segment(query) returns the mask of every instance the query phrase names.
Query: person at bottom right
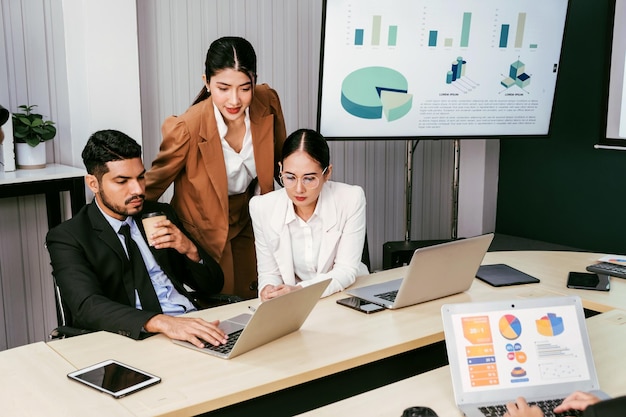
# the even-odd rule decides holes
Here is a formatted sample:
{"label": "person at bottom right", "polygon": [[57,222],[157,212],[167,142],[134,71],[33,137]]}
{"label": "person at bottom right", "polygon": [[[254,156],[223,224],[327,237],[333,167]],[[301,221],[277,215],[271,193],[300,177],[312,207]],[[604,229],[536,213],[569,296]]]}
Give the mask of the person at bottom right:
{"label": "person at bottom right", "polygon": [[[602,400],[594,395],[586,392],[576,391],[563,400],[562,404],[558,406],[553,410],[555,414],[562,413],[573,410],[583,411],[582,417],[621,417],[626,415],[626,396],[622,396],[607,400]],[[543,417],[544,415],[541,409],[535,405],[529,405],[523,397],[520,397],[514,402],[507,403],[508,412],[503,415],[503,417]]]}

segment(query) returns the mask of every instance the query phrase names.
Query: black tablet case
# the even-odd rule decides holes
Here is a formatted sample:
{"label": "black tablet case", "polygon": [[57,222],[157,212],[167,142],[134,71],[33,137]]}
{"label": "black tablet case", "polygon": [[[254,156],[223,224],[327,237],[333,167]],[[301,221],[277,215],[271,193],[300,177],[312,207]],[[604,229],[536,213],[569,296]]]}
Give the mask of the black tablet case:
{"label": "black tablet case", "polygon": [[509,266],[505,264],[494,264],[490,265],[484,265],[480,266],[475,277],[493,286],[497,287],[533,283],[537,283],[541,281],[534,277]]}

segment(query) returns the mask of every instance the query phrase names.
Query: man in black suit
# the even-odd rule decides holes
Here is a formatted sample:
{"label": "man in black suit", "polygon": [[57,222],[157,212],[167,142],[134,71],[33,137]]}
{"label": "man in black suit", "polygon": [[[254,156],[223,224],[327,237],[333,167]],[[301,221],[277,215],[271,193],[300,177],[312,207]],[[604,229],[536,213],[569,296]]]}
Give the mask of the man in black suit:
{"label": "man in black suit", "polygon": [[[145,185],[145,170],[141,157],[141,147],[132,139],[123,133],[115,130],[104,130],[93,133],[81,154],[87,171],[85,181],[95,196],[93,201],[81,209],[74,217],[49,231],[46,239],[54,274],[63,298],[73,316],[73,326],[96,330],[105,330],[138,339],[149,333],[162,333],[173,339],[186,340],[201,348],[204,341],[217,345],[227,342],[224,332],[218,328],[219,321],[207,322],[198,318],[176,316],[196,308],[183,284],[203,293],[218,293],[223,285],[223,274],[218,264],[187,236],[172,208],[167,204],[144,201]],[[142,214],[161,210],[168,218],[156,224],[157,230],[146,238],[141,219]],[[143,274],[133,273],[133,265],[127,253],[137,253],[137,246],[143,260]],[[125,223],[129,226],[131,235],[136,247],[131,248],[122,233]]]}

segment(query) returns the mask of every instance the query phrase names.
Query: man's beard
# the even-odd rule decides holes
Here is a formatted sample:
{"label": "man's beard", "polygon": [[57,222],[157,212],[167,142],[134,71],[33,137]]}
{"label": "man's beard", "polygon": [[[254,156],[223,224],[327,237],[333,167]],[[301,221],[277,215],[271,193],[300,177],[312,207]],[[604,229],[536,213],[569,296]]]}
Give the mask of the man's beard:
{"label": "man's beard", "polygon": [[113,212],[121,216],[126,217],[131,216],[138,213],[142,210],[143,206],[136,209],[138,211],[130,213],[126,206],[133,200],[139,199],[143,202],[145,199],[145,195],[141,194],[140,195],[136,195],[128,199],[124,202],[125,206],[119,206],[109,201],[104,191],[99,191],[100,200],[104,206]]}

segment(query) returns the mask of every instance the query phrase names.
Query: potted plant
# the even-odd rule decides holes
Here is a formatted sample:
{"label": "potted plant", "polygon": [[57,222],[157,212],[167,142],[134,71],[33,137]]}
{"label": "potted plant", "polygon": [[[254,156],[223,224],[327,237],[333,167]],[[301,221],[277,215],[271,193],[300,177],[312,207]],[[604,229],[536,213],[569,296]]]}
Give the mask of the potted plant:
{"label": "potted plant", "polygon": [[13,125],[13,133],[16,151],[17,167],[26,169],[43,168],[46,164],[46,159],[45,146],[39,146],[40,144],[52,139],[56,136],[56,128],[51,120],[44,121],[42,114],[32,113],[36,105],[21,105],[17,107],[23,112],[14,113],[12,117]]}

